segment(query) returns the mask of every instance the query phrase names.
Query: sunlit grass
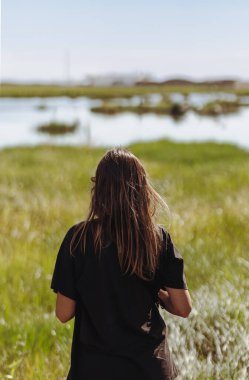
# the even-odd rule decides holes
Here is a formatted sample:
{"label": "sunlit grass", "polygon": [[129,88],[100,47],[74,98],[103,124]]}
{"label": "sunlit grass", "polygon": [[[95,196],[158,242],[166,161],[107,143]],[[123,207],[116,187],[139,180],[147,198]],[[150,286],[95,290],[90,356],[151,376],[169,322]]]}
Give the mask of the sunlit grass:
{"label": "sunlit grass", "polygon": [[[199,290],[193,292],[193,301],[195,306],[188,319],[181,319],[171,315],[168,313],[164,315],[168,329],[168,336],[169,344],[176,359],[181,374],[177,379],[181,380],[186,379],[221,379],[246,380],[248,377],[249,365],[249,334],[248,329],[249,309],[248,282],[241,287],[238,274],[231,282],[217,279],[212,287],[210,283],[202,286]],[[242,272],[248,272],[248,263],[240,262],[238,268]]]}
{"label": "sunlit grass", "polygon": [[[169,338],[176,362],[182,370],[182,379],[246,379],[248,368],[248,333],[246,329],[248,322],[248,253],[249,249],[248,228],[249,206],[249,153],[233,146],[209,143],[178,144],[164,141],[145,144],[135,144],[130,148],[142,160],[154,185],[167,201],[171,211],[171,219],[161,214],[159,221],[166,224],[176,245],[185,259],[185,268],[189,289],[194,301],[192,312],[187,320],[165,314],[169,330]],[[65,233],[70,226],[85,217],[89,201],[90,177],[105,150],[82,147],[57,147],[41,146],[34,148],[10,148],[0,151],[1,182],[0,187],[0,282],[1,292],[0,315],[0,378],[20,380],[47,379],[64,379],[69,367],[73,321],[62,326],[54,316],[55,296],[50,288],[51,275],[59,245]]]}

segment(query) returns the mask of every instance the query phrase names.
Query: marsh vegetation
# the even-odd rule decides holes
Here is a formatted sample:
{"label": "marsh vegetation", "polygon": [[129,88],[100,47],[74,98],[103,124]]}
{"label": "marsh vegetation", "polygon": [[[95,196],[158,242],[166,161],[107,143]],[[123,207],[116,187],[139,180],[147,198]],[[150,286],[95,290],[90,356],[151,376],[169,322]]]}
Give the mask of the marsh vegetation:
{"label": "marsh vegetation", "polygon": [[204,84],[196,86],[190,84],[186,85],[181,85],[177,84],[173,85],[148,85],[110,86],[87,86],[79,85],[75,86],[34,84],[30,85],[26,84],[15,84],[5,83],[1,84],[0,97],[15,97],[19,98],[28,97],[38,97],[42,98],[47,97],[54,97],[65,96],[74,98],[84,96],[90,98],[101,99],[124,98],[130,98],[136,96],[151,94],[162,94],[179,93],[187,96],[192,93],[231,93],[240,96],[249,96],[249,87],[237,87],[218,84],[216,86]]}
{"label": "marsh vegetation", "polygon": [[56,121],[53,121],[40,125],[37,126],[37,131],[41,133],[44,133],[52,135],[63,135],[69,133],[74,133],[79,127],[79,123],[80,122],[76,121],[72,123],[65,123]]}
{"label": "marsh vegetation", "polygon": [[[182,372],[181,380],[222,379],[247,380],[249,370],[248,331],[249,313],[248,252],[249,248],[248,229],[249,207],[249,153],[232,145],[209,143],[175,143],[164,140],[156,142],[133,144],[130,148],[143,162],[155,187],[165,198],[171,211],[170,217],[160,214],[158,221],[168,228],[177,247],[185,259],[185,268],[189,289],[193,299],[193,310],[187,320],[164,313],[169,332],[169,342],[176,362]],[[86,147],[62,147],[41,146],[33,148],[19,147],[0,150],[1,185],[0,190],[0,218],[1,222],[0,249],[0,285],[1,289],[0,320],[0,348],[1,362],[0,367],[1,379],[29,380],[60,379],[67,373],[69,364],[73,321],[63,326],[54,318],[55,295],[50,288],[51,276],[59,246],[66,231],[71,225],[85,217],[90,199],[90,178],[105,150]]]}
{"label": "marsh vegetation", "polygon": [[150,103],[146,97],[146,100],[141,100],[140,104],[136,105],[129,104],[124,105],[116,103],[109,101],[104,101],[101,105],[97,106],[91,107],[92,112],[105,114],[112,115],[124,112],[130,112],[138,114],[143,114],[152,113],[162,115],[168,115],[174,118],[178,118],[186,114],[186,112],[191,111],[203,116],[210,116],[214,117],[238,112],[242,106],[243,107],[248,106],[249,104],[243,103],[239,100],[226,100],[218,99],[214,101],[208,102],[199,107],[190,104],[185,101],[181,103],[173,101],[169,99],[166,101],[162,99],[162,100],[157,103]]}

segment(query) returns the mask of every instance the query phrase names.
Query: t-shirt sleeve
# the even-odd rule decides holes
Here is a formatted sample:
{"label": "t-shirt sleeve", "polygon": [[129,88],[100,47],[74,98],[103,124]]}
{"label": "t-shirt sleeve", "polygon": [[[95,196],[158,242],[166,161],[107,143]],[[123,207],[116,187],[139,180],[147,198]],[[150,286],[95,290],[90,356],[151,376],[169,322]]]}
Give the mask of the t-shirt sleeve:
{"label": "t-shirt sleeve", "polygon": [[76,284],[75,263],[75,257],[71,255],[70,250],[70,243],[72,235],[72,227],[66,234],[60,246],[57,256],[52,277],[50,288],[55,292],[59,292],[65,296],[74,300],[78,299],[77,298]]}
{"label": "t-shirt sleeve", "polygon": [[170,235],[167,231],[163,229],[163,247],[161,267],[161,278],[162,286],[171,288],[182,289],[188,289],[188,287],[184,270],[184,262],[183,258],[180,253],[177,249],[172,240]]}

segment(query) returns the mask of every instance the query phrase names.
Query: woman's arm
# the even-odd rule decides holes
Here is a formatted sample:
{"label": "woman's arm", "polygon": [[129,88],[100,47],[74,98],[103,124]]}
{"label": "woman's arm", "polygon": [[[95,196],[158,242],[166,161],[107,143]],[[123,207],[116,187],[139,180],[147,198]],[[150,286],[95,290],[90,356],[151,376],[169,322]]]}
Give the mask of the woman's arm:
{"label": "woman's arm", "polygon": [[72,299],[65,296],[59,292],[57,293],[56,306],[56,317],[61,321],[59,322],[65,323],[73,318],[75,315],[76,301]]}
{"label": "woman's arm", "polygon": [[160,299],[163,303],[165,307],[166,310],[172,314],[186,318],[187,317],[188,317],[192,309],[192,303],[190,295],[188,290],[186,289],[180,289],[170,288],[166,287],[166,290],[160,289],[158,295]]}

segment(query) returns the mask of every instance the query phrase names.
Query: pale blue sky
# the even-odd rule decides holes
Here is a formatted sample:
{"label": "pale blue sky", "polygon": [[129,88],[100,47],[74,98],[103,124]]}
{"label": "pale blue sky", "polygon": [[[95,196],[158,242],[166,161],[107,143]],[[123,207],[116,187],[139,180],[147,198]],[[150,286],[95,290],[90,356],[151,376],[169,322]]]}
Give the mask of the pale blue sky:
{"label": "pale blue sky", "polygon": [[218,77],[233,77],[249,79],[249,0],[211,0],[207,1],[197,0],[132,0],[119,1],[103,0],[2,0],[2,57],[1,62],[2,80],[38,81],[65,80],[68,73],[68,56],[70,56],[70,77],[75,80],[84,78],[88,74],[121,73],[148,73],[158,77],[184,76],[199,79]]}

